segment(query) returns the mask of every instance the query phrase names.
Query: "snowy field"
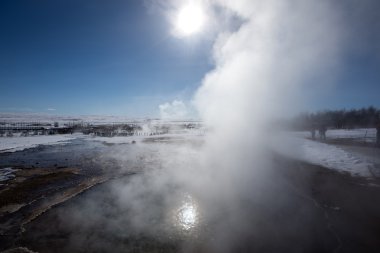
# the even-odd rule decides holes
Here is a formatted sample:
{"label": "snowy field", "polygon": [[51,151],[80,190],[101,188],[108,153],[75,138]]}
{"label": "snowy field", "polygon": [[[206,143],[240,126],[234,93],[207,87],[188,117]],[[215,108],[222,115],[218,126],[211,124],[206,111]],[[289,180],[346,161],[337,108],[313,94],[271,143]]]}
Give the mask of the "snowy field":
{"label": "snowy field", "polygon": [[82,134],[67,134],[63,135],[47,135],[33,136],[23,137],[19,136],[9,137],[0,137],[0,153],[7,152],[13,152],[36,147],[40,145],[49,145],[64,144],[74,139],[79,138],[83,136]]}
{"label": "snowy field", "polygon": [[370,168],[373,167],[373,163],[370,161],[361,159],[360,156],[353,153],[349,153],[342,149],[333,145],[326,144],[306,139],[302,139],[298,141],[302,151],[301,155],[301,159],[311,163],[323,166],[329,168],[334,169],[339,171],[348,172],[353,175],[368,177],[372,176],[371,175]]}
{"label": "snowy field", "polygon": [[[339,171],[346,172],[356,176],[372,177],[374,173],[370,170],[375,170],[375,165],[376,157],[364,157],[358,153],[351,151],[349,152],[337,146],[307,139],[311,136],[309,132],[287,132],[277,136],[277,139],[272,142],[273,149],[282,155],[314,164],[319,165]],[[327,138],[362,138],[365,133],[375,136],[377,130],[373,129],[357,129],[355,130],[329,130],[327,133]],[[282,141],[278,141],[279,138]]]}

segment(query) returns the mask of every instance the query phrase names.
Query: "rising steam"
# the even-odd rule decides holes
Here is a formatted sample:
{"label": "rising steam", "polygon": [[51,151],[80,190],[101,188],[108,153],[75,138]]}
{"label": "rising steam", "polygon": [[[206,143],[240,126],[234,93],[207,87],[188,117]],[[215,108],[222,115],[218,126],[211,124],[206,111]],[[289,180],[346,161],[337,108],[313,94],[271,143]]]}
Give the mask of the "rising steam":
{"label": "rising steam", "polygon": [[[195,224],[209,224],[211,231],[201,229],[195,240],[200,244],[201,251],[194,249],[195,245],[183,245],[183,251],[214,252],[232,252],[239,249],[239,240],[246,237],[256,237],[258,246],[268,234],[274,234],[279,225],[269,218],[263,219],[269,213],[291,203],[292,198],[282,195],[284,189],[280,181],[272,176],[272,164],[268,139],[273,128],[270,123],[280,115],[287,114],[300,104],[299,90],[306,89],[314,77],[324,75],[336,65],[340,50],[340,27],[332,2],[295,0],[284,1],[270,0],[214,0],[205,2],[210,9],[224,9],[243,22],[235,31],[218,31],[212,54],[216,68],[206,75],[193,100],[201,118],[208,131],[203,139],[196,138],[187,144],[136,144],[132,153],[131,148],[113,154],[125,170],[144,171],[145,176],[136,176],[126,182],[115,183],[107,194],[113,196],[117,211],[99,210],[94,220],[102,220],[105,232],[131,235],[127,231],[134,230],[152,235],[165,235],[166,228],[153,222],[159,219],[169,222],[177,218],[181,224],[177,228],[187,235]],[[181,101],[160,105],[161,115],[165,118],[184,117],[187,110]],[[102,197],[96,196],[86,205],[71,212],[84,214],[72,218],[74,223],[93,217],[92,208]],[[80,237],[81,244],[101,241],[101,237]],[[288,216],[287,220],[297,221],[297,217]],[[266,212],[260,216],[257,206]],[[110,222],[108,217],[118,216]],[[92,228],[91,224],[81,226]],[[291,228],[284,226],[283,231]],[[219,19],[227,18],[221,15]]]}
{"label": "rising steam", "polygon": [[289,115],[299,103],[298,90],[306,88],[313,77],[322,75],[335,66],[339,50],[339,28],[333,6],[327,1],[220,1],[212,2],[231,11],[244,21],[237,31],[230,33],[220,33],[216,40],[213,53],[216,68],[206,75],[201,86],[196,93],[194,101],[205,125],[212,130],[207,137],[202,155],[208,171],[212,171],[214,185],[220,183],[217,188],[229,185],[234,189],[250,184],[251,177],[257,177],[258,170],[266,169],[269,165],[265,157],[268,152],[268,140],[273,133],[272,120],[282,115]]}

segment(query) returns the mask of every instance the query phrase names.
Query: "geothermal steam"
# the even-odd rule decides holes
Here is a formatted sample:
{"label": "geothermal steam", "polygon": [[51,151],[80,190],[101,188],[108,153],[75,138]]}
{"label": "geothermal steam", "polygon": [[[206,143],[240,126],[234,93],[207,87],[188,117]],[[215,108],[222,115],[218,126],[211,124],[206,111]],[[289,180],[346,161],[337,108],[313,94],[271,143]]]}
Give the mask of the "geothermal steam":
{"label": "geothermal steam", "polygon": [[[176,216],[185,221],[186,234],[193,224],[203,224],[196,220],[199,215],[212,229],[207,236],[207,230],[196,237],[196,242],[207,241],[202,247],[205,252],[231,252],[239,246],[238,239],[254,235],[258,238],[270,239],[264,236],[275,234],[277,227],[274,222],[263,231],[264,226],[259,226],[264,221],[268,225],[273,217],[265,218],[276,205],[282,208],[291,201],[280,195],[283,191],[278,180],[271,176],[270,148],[267,140],[273,130],[272,120],[280,115],[287,114],[297,106],[297,90],[304,89],[313,77],[322,75],[334,66],[339,50],[339,26],[335,18],[334,7],[327,1],[227,0],[208,1],[209,8],[224,8],[242,21],[241,27],[232,32],[219,31],[214,45],[213,56],[215,64],[214,70],[207,74],[194,97],[194,102],[208,131],[203,141],[197,139],[185,144],[181,143],[170,145],[156,143],[146,144],[140,143],[131,148],[113,154],[122,164],[122,168],[131,169],[131,162],[135,171],[144,170],[144,174],[132,177],[128,182],[115,183],[108,195],[113,196],[112,216],[100,209],[95,220],[105,225],[104,229],[107,233],[128,234],[134,229],[139,233],[163,235],[161,227],[151,223],[160,219],[171,220],[173,210],[181,210]],[[183,104],[176,102],[160,107],[166,116],[176,115],[171,109],[178,107],[183,111]],[[263,207],[262,216],[254,216],[252,210],[246,208],[249,202],[256,203],[255,207]],[[84,217],[93,216],[92,209],[80,206],[79,211],[84,213],[77,222]],[[85,240],[100,242],[102,238],[89,238],[85,232],[81,241]],[[88,206],[99,206],[100,197],[95,197]],[[192,199],[182,204],[180,195],[190,196],[184,199]],[[290,228],[283,226],[283,232],[294,227],[295,223]],[[271,195],[276,186],[280,189]],[[250,224],[258,224],[253,229]],[[186,247],[190,252],[192,245]],[[87,226],[91,229],[92,223]]]}
{"label": "geothermal steam", "polygon": [[250,184],[252,178],[259,176],[260,170],[270,167],[270,161],[266,160],[268,141],[274,128],[271,124],[275,118],[290,114],[300,103],[294,102],[301,100],[297,95],[299,90],[308,88],[314,77],[325,74],[334,67],[339,50],[339,28],[333,6],[327,1],[256,1],[252,0],[232,1],[217,0],[212,2],[231,11],[243,21],[237,31],[219,34],[214,45],[213,56],[215,63],[215,69],[206,75],[201,86],[196,93],[194,101],[204,123],[210,131],[202,154],[206,174],[212,176],[212,185],[216,194],[228,184],[232,191]]}

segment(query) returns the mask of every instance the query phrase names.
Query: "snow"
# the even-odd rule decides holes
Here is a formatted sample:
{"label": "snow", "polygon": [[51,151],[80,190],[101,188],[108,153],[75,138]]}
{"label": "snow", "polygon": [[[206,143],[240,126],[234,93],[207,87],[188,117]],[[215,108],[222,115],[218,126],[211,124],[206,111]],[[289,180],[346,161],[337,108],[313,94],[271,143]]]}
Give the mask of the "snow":
{"label": "snow", "polygon": [[318,142],[305,139],[303,139],[300,143],[303,151],[302,158],[306,161],[314,164],[321,165],[325,167],[337,170],[342,171],[348,172],[354,175],[369,177],[371,174],[368,167],[373,165],[366,161],[361,159],[357,156],[352,153],[349,153],[338,147]]}
{"label": "snow", "polygon": [[80,134],[67,134],[63,135],[46,135],[36,136],[22,137],[18,136],[14,137],[0,137],[0,153],[7,152],[13,152],[36,147],[40,145],[49,145],[64,144],[74,139],[79,138],[84,135]]}
{"label": "snow", "polygon": [[279,153],[288,157],[304,161],[310,163],[323,166],[335,170],[349,173],[356,176],[371,177],[372,175],[369,169],[374,166],[373,162],[369,159],[362,159],[362,157],[352,152],[348,152],[336,146],[306,139],[304,134],[300,132],[292,133],[287,132],[277,136],[277,140],[272,141],[272,148]]}

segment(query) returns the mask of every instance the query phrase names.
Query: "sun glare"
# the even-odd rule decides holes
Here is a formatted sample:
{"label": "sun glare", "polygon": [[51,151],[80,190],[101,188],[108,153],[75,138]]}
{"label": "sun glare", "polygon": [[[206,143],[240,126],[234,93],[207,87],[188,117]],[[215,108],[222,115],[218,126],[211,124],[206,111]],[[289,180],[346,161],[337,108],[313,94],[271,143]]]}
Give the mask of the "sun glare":
{"label": "sun glare", "polygon": [[205,20],[205,16],[201,6],[194,4],[188,4],[180,9],[177,15],[176,26],[177,33],[182,36],[188,36],[198,32],[201,30],[204,24]]}

